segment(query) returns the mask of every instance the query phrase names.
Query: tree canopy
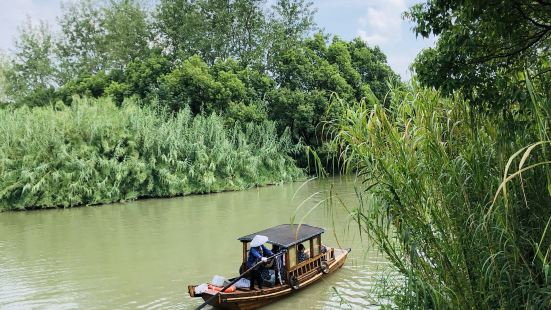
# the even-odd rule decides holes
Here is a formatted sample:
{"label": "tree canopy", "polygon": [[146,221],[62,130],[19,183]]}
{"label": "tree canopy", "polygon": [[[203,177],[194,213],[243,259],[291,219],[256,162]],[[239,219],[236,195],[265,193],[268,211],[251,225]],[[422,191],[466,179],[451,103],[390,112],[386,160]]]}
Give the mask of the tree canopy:
{"label": "tree canopy", "polygon": [[476,103],[489,103],[493,106],[506,106],[521,99],[523,86],[516,82],[519,74],[526,70],[535,76],[549,71],[549,65],[551,41],[551,1],[505,0],[477,1],[473,0],[454,1],[448,0],[431,0],[414,6],[404,15],[415,23],[413,30],[419,35],[426,37],[433,34],[439,37],[435,48],[428,49],[419,54],[413,65],[419,81],[423,84],[440,88],[448,93],[461,89]]}

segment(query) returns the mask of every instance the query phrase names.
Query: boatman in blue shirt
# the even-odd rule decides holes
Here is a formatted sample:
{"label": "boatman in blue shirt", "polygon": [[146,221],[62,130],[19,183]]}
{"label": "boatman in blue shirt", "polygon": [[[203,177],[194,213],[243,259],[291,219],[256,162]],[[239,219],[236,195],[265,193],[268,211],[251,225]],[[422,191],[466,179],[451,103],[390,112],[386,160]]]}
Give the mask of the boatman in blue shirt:
{"label": "boatman in blue shirt", "polygon": [[[267,257],[274,255],[269,249],[263,245],[268,241],[268,237],[261,235],[255,235],[251,242],[247,262],[247,268],[252,268],[256,264],[261,261],[266,264],[267,260]],[[263,280],[261,276],[261,272],[265,267],[261,265],[251,271],[250,289],[254,291],[254,281],[258,282],[259,289],[262,289],[263,285]]]}

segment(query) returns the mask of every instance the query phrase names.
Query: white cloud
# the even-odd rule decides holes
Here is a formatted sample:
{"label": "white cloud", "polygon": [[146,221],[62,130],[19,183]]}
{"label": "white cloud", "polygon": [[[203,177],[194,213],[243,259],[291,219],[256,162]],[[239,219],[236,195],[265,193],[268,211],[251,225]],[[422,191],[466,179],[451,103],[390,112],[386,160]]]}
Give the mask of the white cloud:
{"label": "white cloud", "polygon": [[368,42],[373,45],[380,45],[383,43],[387,42],[388,37],[379,34],[375,34],[369,35],[366,31],[362,30],[359,30],[357,35],[365,41]]}
{"label": "white cloud", "polygon": [[371,0],[365,2],[365,13],[357,19],[357,27],[356,34],[370,45],[378,45],[387,56],[389,65],[400,74],[402,78],[409,79],[410,77],[409,66],[420,50],[433,45],[435,40],[434,38],[427,40],[415,37],[411,30],[411,24],[402,18],[402,14],[412,5],[421,0]]}
{"label": "white cloud", "polygon": [[378,45],[395,40],[400,40],[402,36],[401,28],[403,21],[400,15],[407,9],[406,0],[377,0],[372,2],[368,5],[366,15],[359,18],[358,21],[358,25],[359,29],[357,31],[358,35],[369,44]]}

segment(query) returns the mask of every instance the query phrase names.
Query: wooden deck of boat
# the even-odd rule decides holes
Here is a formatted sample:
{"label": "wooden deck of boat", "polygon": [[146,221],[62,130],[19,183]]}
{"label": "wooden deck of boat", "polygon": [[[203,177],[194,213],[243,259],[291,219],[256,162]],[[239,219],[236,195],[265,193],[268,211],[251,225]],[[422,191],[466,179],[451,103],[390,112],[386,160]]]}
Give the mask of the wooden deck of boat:
{"label": "wooden deck of boat", "polygon": [[[333,249],[333,257],[327,261],[329,269],[327,274],[323,273],[320,268],[315,268],[301,274],[297,277],[300,284],[298,290],[294,290],[287,284],[264,288],[263,290],[259,290],[239,289],[231,293],[221,293],[210,303],[213,307],[223,309],[232,309],[243,310],[256,309],[260,307],[276,301],[290,294],[318,281],[323,277],[333,273],[342,267],[346,260],[349,250],[343,249]],[[218,292],[212,290],[208,290],[200,296],[206,301],[213,296]],[[190,294],[195,286],[189,286]]]}

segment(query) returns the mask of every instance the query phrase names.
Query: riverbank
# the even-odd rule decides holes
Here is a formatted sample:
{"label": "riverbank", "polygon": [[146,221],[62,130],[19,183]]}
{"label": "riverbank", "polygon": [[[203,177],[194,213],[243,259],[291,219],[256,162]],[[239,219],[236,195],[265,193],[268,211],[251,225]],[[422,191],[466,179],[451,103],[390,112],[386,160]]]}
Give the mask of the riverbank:
{"label": "riverbank", "polygon": [[25,108],[0,111],[0,211],[21,210],[92,205],[132,200],[144,197],[169,197],[243,189],[270,184],[292,181],[302,177],[303,173],[295,164],[289,154],[297,150],[287,133],[278,136],[273,122],[227,126],[223,118],[216,115],[192,117],[187,108],[173,115],[154,107],[140,107],[129,99],[121,109],[114,105],[110,99],[77,99],[72,106]]}

